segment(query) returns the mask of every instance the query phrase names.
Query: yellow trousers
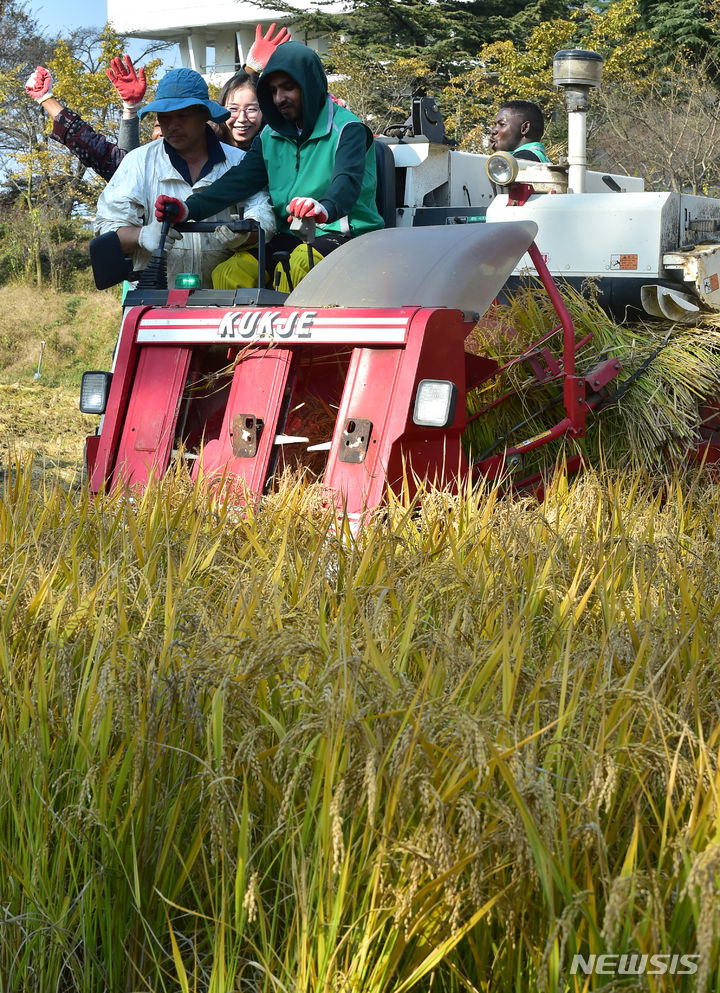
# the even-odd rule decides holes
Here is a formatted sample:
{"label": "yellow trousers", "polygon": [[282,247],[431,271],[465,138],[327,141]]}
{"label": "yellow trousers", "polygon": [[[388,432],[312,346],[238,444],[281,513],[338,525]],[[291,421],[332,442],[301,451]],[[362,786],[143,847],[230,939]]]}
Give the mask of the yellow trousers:
{"label": "yellow trousers", "polygon": [[[293,287],[297,286],[310,270],[307,245],[302,243],[291,252],[289,260],[290,275]],[[289,292],[290,288],[285,270],[282,264],[277,264],[274,270],[272,284],[273,289],[277,288],[281,292]],[[314,264],[318,263],[323,257],[320,253],[313,249]]]}
{"label": "yellow trousers", "polygon": [[232,256],[216,266],[212,272],[212,280],[213,288],[220,289],[253,288],[258,285],[258,261],[253,255],[246,251],[237,251]]}
{"label": "yellow trousers", "polygon": [[[258,260],[247,251],[238,251],[229,258],[216,266],[212,272],[212,284],[215,289],[251,288],[257,286],[258,276]],[[291,252],[289,259],[290,276],[294,288],[306,276],[310,269],[307,244],[302,243]],[[276,264],[273,274],[272,288],[276,288],[281,292],[290,292],[290,287],[283,264]],[[313,249],[314,264],[318,263],[323,257],[319,252]]]}

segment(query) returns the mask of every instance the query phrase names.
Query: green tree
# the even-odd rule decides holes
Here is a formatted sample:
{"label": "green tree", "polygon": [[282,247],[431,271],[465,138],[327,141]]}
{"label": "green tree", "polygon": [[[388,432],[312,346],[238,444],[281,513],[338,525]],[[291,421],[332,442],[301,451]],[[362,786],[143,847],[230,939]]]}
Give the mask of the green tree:
{"label": "green tree", "polygon": [[410,98],[413,93],[432,85],[435,76],[426,62],[413,56],[390,59],[376,57],[349,40],[334,41],[327,58],[338,78],[332,78],[331,86],[333,94],[346,100],[353,111],[372,128],[375,133],[383,133],[391,125],[405,122],[409,114]]}
{"label": "green tree", "polygon": [[[498,104],[505,100],[518,98],[531,100],[539,104],[548,120],[556,117],[558,124],[549,129],[549,140],[562,140],[564,136],[564,98],[553,85],[552,63],[556,51],[565,48],[581,47],[598,51],[605,59],[603,70],[604,85],[620,84],[630,86],[645,76],[658,45],[643,28],[637,0],[615,0],[602,10],[585,9],[542,23],[532,30],[524,43],[519,45],[510,40],[487,44],[480,50],[477,66],[453,76],[439,97],[449,133],[465,148],[479,151]],[[591,109],[597,105],[593,98]]]}
{"label": "green tree", "polygon": [[351,0],[344,14],[327,14],[321,1],[318,5],[319,10],[309,13],[297,9],[290,0],[261,0],[258,5],[292,14],[295,38],[316,35],[320,32],[341,37],[374,59],[395,58],[401,49],[404,58],[421,59],[434,74],[447,75],[453,66],[469,66],[485,43],[509,38],[519,45],[537,25],[548,19],[564,15],[576,5],[565,0],[439,0]]}
{"label": "green tree", "polygon": [[717,3],[704,0],[639,0],[643,26],[658,44],[658,55],[663,62],[668,63],[679,55],[703,57],[716,51],[720,38]]}
{"label": "green tree", "polygon": [[[124,53],[126,40],[107,26],[100,34],[83,29],[56,43],[49,55],[36,47],[29,47],[19,62],[4,65],[0,71],[0,106],[2,110],[3,130],[0,134],[0,160],[3,170],[1,195],[6,214],[14,212],[12,237],[4,239],[17,247],[20,233],[24,233],[27,276],[32,272],[39,283],[42,278],[42,260],[52,262],[59,239],[67,237],[67,220],[93,207],[103,183],[63,146],[50,138],[52,122],[38,105],[24,91],[25,79],[39,61],[44,62],[54,76],[53,93],[110,140],[116,139],[121,113],[121,103],[104,70],[112,58]],[[151,86],[160,60],[141,58]],[[22,56],[23,50],[18,48],[14,54]]]}

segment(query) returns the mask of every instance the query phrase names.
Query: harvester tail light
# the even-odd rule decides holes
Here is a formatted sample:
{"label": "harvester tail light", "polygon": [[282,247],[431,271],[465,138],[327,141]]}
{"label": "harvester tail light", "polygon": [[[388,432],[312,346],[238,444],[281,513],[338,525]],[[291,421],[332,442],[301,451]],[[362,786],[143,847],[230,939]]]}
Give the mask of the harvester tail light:
{"label": "harvester tail light", "polygon": [[102,371],[89,371],[82,374],[80,397],[80,409],[82,413],[101,415],[105,413],[113,373]]}
{"label": "harvester tail light", "polygon": [[450,426],[454,420],[458,391],[456,384],[450,381],[425,379],[418,384],[413,414],[413,420],[416,425],[421,426],[444,428]]}

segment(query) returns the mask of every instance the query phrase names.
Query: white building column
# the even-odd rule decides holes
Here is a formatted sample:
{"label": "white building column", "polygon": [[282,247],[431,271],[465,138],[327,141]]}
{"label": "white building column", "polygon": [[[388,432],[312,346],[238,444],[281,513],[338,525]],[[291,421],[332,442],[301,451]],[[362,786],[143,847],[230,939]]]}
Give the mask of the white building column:
{"label": "white building column", "polygon": [[255,27],[240,26],[236,29],[235,34],[237,48],[239,55],[239,63],[241,67],[245,64],[249,50],[255,39]]}
{"label": "white building column", "polygon": [[190,68],[201,74],[205,74],[206,70],[207,54],[207,39],[205,30],[194,28],[188,40],[189,52],[189,60],[187,64]]}

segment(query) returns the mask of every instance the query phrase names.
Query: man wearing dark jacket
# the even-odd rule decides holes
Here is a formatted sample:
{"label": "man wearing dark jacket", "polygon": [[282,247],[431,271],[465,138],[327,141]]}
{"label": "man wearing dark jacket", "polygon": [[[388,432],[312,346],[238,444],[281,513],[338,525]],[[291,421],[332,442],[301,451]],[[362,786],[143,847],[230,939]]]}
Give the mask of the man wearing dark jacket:
{"label": "man wearing dark jacket", "polygon": [[541,109],[532,102],[521,100],[512,100],[501,104],[497,115],[490,128],[490,145],[493,151],[507,151],[518,158],[541,162],[550,162],[541,139],[544,131],[544,121]]}
{"label": "man wearing dark jacket", "polygon": [[[175,221],[203,219],[267,186],[278,224],[278,233],[270,244],[270,252],[290,251],[290,277],[294,286],[308,273],[308,249],[290,229],[292,218],[312,218],[318,224],[312,259],[318,260],[348,239],[384,225],[376,206],[376,170],[372,133],[353,113],[330,100],[325,72],[317,53],[297,42],[287,42],[275,50],[259,80],[256,94],[266,125],[241,162],[208,188],[192,194],[185,202],[161,195],[156,202],[156,218],[164,221],[168,205]],[[281,290],[290,289],[283,270],[277,271],[277,284]]]}

